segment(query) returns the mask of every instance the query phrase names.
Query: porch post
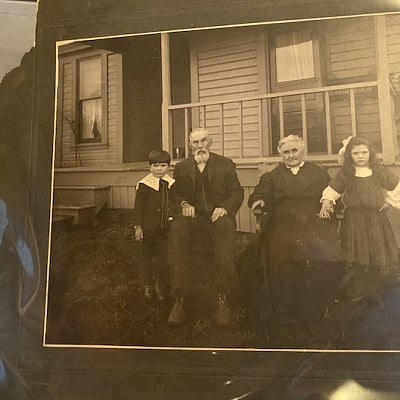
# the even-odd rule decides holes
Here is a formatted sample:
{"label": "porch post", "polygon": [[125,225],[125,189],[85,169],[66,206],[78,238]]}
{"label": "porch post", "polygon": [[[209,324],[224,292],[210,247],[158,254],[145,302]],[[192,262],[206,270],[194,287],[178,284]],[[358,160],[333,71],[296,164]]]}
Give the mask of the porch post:
{"label": "porch post", "polygon": [[380,124],[382,143],[383,163],[393,163],[398,153],[398,148],[396,131],[396,127],[394,119],[393,105],[390,90],[388,59],[386,37],[386,19],[384,15],[375,17],[376,29],[376,45],[377,67],[378,94],[380,118]]}
{"label": "porch post", "polygon": [[162,77],[161,75],[162,83],[162,148],[170,152],[173,157],[172,150],[173,143],[172,130],[170,129],[172,122],[169,117],[168,105],[171,105],[171,93],[170,70],[170,61],[169,38],[169,33],[161,33],[161,61]]}

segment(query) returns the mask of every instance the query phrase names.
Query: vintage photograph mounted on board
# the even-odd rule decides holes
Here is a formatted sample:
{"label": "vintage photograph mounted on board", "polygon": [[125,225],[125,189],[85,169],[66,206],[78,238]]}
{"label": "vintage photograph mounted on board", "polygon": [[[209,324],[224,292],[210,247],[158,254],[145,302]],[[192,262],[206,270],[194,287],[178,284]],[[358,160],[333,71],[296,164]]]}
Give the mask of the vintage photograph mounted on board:
{"label": "vintage photograph mounted on board", "polygon": [[[400,350],[399,319],[392,306],[400,287],[399,252],[400,233],[399,137],[400,87],[400,13],[351,17],[88,39],[58,43],[52,211],[44,345],[55,346],[117,346],[154,348],[227,349]],[[380,323],[393,313],[390,326]]]}

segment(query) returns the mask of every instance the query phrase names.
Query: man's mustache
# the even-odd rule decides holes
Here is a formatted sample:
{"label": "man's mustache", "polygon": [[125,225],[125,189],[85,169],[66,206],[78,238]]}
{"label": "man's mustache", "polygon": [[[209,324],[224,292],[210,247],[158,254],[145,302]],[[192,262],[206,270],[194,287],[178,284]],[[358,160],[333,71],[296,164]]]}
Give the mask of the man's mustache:
{"label": "man's mustache", "polygon": [[209,154],[209,151],[206,149],[197,149],[195,152],[195,154]]}

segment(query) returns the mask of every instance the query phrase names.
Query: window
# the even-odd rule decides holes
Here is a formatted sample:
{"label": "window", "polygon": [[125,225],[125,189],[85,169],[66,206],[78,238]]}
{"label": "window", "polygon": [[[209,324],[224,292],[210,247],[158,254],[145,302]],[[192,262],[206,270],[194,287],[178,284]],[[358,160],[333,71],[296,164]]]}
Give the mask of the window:
{"label": "window", "polygon": [[315,77],[314,67],[313,44],[311,33],[308,31],[297,31],[293,32],[289,32],[277,35],[275,38],[275,51],[277,83],[313,78]]}
{"label": "window", "polygon": [[102,95],[101,62],[101,57],[95,57],[95,58],[84,60],[78,60],[78,102],[79,124],[79,142],[101,141],[102,135]]}
{"label": "window", "polygon": [[277,32],[272,30],[269,39],[269,43],[271,90],[274,92],[296,90],[302,88],[316,87],[321,85],[321,75],[318,27],[307,24],[301,26],[299,25],[283,27]]}
{"label": "window", "polygon": [[92,49],[85,45],[67,45],[60,50],[60,80],[62,88],[59,106],[62,113],[66,131],[69,136],[69,143],[71,148],[76,146],[85,147],[95,146],[102,147],[108,146],[108,122],[107,111],[109,103],[109,94],[108,61],[110,54],[114,54],[107,50],[99,49]]}
{"label": "window", "polygon": [[284,135],[295,134],[302,136],[307,135],[307,148],[309,153],[325,153],[327,149],[324,94],[320,93],[310,93],[302,97],[306,89],[322,86],[320,58],[320,35],[318,25],[302,24],[283,26],[278,30],[271,30],[269,38],[270,72],[270,86],[271,92],[293,92],[289,95],[285,95],[281,99],[275,98],[271,101],[271,113],[272,149],[275,150],[282,131]]}

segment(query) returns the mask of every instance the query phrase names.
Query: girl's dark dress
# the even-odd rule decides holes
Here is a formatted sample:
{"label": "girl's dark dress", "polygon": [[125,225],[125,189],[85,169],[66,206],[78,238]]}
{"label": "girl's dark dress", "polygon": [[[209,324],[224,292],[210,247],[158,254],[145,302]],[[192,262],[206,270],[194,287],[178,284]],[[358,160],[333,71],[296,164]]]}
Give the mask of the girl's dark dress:
{"label": "girl's dark dress", "polygon": [[346,183],[343,173],[340,170],[328,185],[338,193],[344,193],[343,201],[346,206],[340,232],[341,242],[346,254],[346,261],[366,266],[389,266],[398,263],[398,255],[399,251],[393,231],[385,213],[379,211],[386,199],[382,189],[393,190],[398,183],[399,179],[389,171],[379,166],[372,175],[365,177],[352,177],[350,181]]}
{"label": "girl's dark dress", "polygon": [[326,186],[330,178],[326,171],[319,166],[306,162],[300,169],[296,176],[283,163],[269,173],[262,176],[248,202],[249,208],[258,199],[264,200],[265,204],[264,208],[268,213],[267,220],[264,228],[259,238],[260,261],[263,266],[264,282],[268,297],[266,306],[270,305],[271,316],[283,322],[300,321],[318,316],[322,309],[324,293],[323,279],[328,277],[330,270],[327,262],[335,262],[343,259],[334,221],[328,220],[321,220],[317,215],[320,208],[321,193]]}

